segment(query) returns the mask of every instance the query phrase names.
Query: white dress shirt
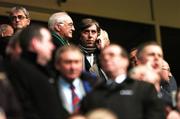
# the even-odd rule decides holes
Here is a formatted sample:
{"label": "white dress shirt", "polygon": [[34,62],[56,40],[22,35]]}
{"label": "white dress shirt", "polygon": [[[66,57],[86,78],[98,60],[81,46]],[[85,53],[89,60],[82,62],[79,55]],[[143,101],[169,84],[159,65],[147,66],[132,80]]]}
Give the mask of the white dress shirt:
{"label": "white dress shirt", "polygon": [[123,75],[120,75],[115,78],[115,82],[119,84],[121,84],[127,77],[127,75],[125,74],[121,74]]}
{"label": "white dress shirt", "polygon": [[89,62],[92,67],[94,63],[94,54],[92,52],[91,55],[86,55],[86,57]]}
{"label": "white dress shirt", "polygon": [[[64,107],[69,113],[73,113],[73,109],[72,98],[72,94],[69,82],[68,82],[61,77],[59,79],[59,84],[58,82],[59,86],[59,94],[62,101],[62,103]],[[78,78],[76,78],[72,83],[75,88],[75,91],[79,98],[82,99],[85,95],[85,89],[84,89],[82,81]]]}

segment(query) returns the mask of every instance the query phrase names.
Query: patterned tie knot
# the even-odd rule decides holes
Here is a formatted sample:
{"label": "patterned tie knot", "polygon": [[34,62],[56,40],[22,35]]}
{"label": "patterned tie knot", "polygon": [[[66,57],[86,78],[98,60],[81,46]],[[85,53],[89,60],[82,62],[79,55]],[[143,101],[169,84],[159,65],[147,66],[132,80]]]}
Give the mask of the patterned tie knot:
{"label": "patterned tie knot", "polygon": [[74,113],[78,113],[78,112],[80,108],[80,99],[75,91],[75,88],[72,83],[70,87],[71,88],[72,94],[72,101],[73,109]]}

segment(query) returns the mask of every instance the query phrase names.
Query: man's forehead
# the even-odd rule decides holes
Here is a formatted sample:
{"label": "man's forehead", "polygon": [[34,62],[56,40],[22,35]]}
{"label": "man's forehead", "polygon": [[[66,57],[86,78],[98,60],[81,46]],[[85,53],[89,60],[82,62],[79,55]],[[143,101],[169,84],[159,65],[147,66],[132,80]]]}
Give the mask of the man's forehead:
{"label": "man's forehead", "polygon": [[160,46],[154,45],[148,45],[150,46],[146,46],[143,51],[146,52],[152,52],[161,53],[162,55],[162,48]]}
{"label": "man's forehead", "polygon": [[57,14],[57,18],[58,16],[57,21],[58,22],[69,22],[67,23],[72,22],[73,22],[70,16],[66,14]]}
{"label": "man's forehead", "polygon": [[82,60],[83,56],[81,55],[82,54],[76,51],[65,51],[64,53],[60,54],[60,59],[64,61],[70,60],[73,61]]}
{"label": "man's forehead", "polygon": [[94,29],[92,30],[97,30],[97,28],[95,24],[92,24],[92,25],[84,29],[85,30]]}
{"label": "man's forehead", "polygon": [[169,68],[169,64],[165,61],[162,62],[162,67],[167,68]]}
{"label": "man's forehead", "polygon": [[21,10],[16,10],[11,13],[13,14],[18,14],[25,15],[23,11]]}
{"label": "man's forehead", "polygon": [[145,49],[161,49],[161,47],[157,45],[148,45],[143,48]]}
{"label": "man's forehead", "polygon": [[103,51],[103,53],[110,53],[114,54],[118,54],[123,50],[121,48],[115,45],[110,46],[106,47]]}
{"label": "man's forehead", "polygon": [[68,15],[64,15],[63,17],[64,21],[69,22],[73,22],[70,16]]}
{"label": "man's forehead", "polygon": [[80,51],[76,50],[69,49],[61,53],[61,55],[70,55],[71,57],[76,56],[82,55]]}

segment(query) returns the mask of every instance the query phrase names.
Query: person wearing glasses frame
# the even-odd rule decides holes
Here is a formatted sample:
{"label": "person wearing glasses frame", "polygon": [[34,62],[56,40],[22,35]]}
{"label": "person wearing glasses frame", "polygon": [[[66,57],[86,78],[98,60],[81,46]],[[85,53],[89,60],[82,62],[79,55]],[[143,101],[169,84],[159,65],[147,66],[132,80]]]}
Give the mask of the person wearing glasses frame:
{"label": "person wearing glasses frame", "polygon": [[22,7],[14,7],[10,10],[10,14],[9,15],[12,26],[16,32],[19,28],[20,29],[27,27],[30,23],[30,15],[26,8]]}
{"label": "person wearing glasses frame", "polygon": [[52,14],[49,18],[48,23],[48,27],[50,30],[53,38],[53,42],[56,47],[56,49],[65,45],[69,45],[69,40],[71,40],[73,36],[73,31],[74,33],[75,29],[72,18],[67,14],[69,13],[63,12],[59,12]]}
{"label": "person wearing glasses frame", "polygon": [[170,104],[174,105],[173,104],[172,100],[173,92],[175,92],[177,89],[177,84],[176,80],[172,74],[170,70],[170,67],[167,61],[163,60],[160,74],[161,78],[161,82],[160,86],[161,84],[161,90],[160,88],[162,95],[162,97],[165,102],[165,103]]}

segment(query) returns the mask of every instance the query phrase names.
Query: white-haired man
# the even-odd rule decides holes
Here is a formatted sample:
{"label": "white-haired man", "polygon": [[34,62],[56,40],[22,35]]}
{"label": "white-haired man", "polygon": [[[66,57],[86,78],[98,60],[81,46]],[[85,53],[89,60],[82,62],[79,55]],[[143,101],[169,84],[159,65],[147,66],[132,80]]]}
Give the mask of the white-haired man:
{"label": "white-haired man", "polygon": [[73,31],[75,31],[74,24],[73,26],[73,21],[69,15],[65,12],[57,12],[59,13],[55,13],[51,15],[48,22],[48,26],[51,31],[53,39],[53,42],[56,47],[57,48],[62,46],[67,45],[69,44],[68,40],[72,38]]}

